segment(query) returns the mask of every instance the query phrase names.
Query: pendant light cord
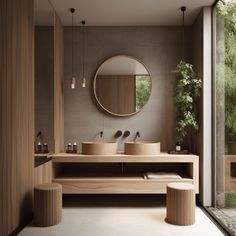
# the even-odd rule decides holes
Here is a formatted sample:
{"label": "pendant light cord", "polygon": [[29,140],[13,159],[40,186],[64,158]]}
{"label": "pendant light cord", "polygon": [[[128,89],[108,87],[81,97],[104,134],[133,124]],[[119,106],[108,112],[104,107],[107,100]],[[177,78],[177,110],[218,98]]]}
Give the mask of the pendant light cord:
{"label": "pendant light cord", "polygon": [[82,25],[82,79],[84,79],[84,66],[85,62],[84,64],[85,52],[85,32],[84,34],[85,21],[81,21]]}
{"label": "pendant light cord", "polygon": [[71,47],[72,53],[71,52],[72,59],[71,57],[72,65],[72,79],[74,76],[74,15],[75,9],[73,8],[71,8],[72,18],[72,28],[71,32],[72,42],[72,49]]}
{"label": "pendant light cord", "polygon": [[185,60],[185,14],[186,8],[184,5],[182,8],[181,6],[182,16],[182,60]]}

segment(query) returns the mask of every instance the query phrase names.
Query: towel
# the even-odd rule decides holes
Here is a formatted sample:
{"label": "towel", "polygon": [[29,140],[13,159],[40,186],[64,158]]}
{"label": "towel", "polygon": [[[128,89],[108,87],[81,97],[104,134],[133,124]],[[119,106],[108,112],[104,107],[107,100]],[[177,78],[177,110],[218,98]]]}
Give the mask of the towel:
{"label": "towel", "polygon": [[144,179],[181,179],[181,176],[176,173],[172,172],[147,172],[145,173],[144,174]]}

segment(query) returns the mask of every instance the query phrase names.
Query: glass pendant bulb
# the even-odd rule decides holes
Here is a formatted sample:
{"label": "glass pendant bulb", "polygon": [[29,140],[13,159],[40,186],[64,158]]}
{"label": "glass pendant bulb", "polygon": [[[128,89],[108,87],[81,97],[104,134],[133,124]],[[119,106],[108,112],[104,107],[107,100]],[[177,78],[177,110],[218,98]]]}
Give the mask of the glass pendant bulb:
{"label": "glass pendant bulb", "polygon": [[76,79],[77,78],[73,77],[71,79],[71,89],[75,89],[76,85]]}
{"label": "glass pendant bulb", "polygon": [[85,88],[86,86],[86,78],[84,77],[82,81],[82,87]]}

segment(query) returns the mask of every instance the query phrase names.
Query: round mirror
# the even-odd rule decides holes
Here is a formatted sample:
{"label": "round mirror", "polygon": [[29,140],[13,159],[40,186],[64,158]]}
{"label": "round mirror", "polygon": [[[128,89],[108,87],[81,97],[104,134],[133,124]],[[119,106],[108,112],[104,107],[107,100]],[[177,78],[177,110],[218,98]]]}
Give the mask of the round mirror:
{"label": "round mirror", "polygon": [[152,84],[150,75],[144,65],[136,59],[125,55],[121,55],[110,58],[103,63],[98,69],[95,75],[94,82],[94,94],[97,101],[100,106],[107,112],[113,115],[118,116],[129,116],[134,114],[140,111],[144,106],[147,102],[150,96]]}

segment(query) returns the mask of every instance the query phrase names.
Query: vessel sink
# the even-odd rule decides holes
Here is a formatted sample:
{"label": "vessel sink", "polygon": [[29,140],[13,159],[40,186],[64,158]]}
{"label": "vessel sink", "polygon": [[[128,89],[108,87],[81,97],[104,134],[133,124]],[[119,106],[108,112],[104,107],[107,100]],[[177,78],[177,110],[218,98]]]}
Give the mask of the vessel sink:
{"label": "vessel sink", "polygon": [[82,142],[82,154],[89,155],[112,155],[117,154],[117,143],[115,142]]}
{"label": "vessel sink", "polygon": [[160,142],[152,142],[146,141],[142,141],[140,142],[125,142],[125,154],[130,155],[155,155],[160,154]]}

